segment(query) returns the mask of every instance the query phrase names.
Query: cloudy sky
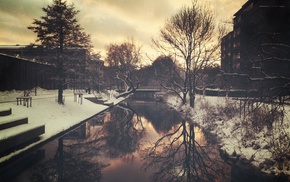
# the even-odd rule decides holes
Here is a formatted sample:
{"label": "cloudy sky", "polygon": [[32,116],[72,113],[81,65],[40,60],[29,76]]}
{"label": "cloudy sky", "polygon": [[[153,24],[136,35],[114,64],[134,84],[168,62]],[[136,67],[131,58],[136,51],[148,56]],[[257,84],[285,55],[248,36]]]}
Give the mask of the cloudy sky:
{"label": "cloudy sky", "polygon": [[[73,3],[76,9],[80,11],[78,18],[79,22],[84,29],[86,33],[91,34],[92,42],[96,52],[100,52],[104,60],[106,46],[112,43],[122,42],[128,38],[134,38],[137,44],[141,46],[144,54],[147,53],[151,57],[155,56],[154,50],[151,49],[151,39],[158,36],[160,28],[162,28],[166,20],[176,13],[182,6],[190,4],[191,0],[67,0],[68,4]],[[38,19],[44,14],[41,8],[51,4],[53,0],[0,0],[0,45],[13,45],[17,44],[24,45],[35,43],[36,38],[36,34],[26,28],[33,23],[33,19]],[[248,0],[207,0],[208,4],[216,14],[220,21],[231,21],[234,13]]]}

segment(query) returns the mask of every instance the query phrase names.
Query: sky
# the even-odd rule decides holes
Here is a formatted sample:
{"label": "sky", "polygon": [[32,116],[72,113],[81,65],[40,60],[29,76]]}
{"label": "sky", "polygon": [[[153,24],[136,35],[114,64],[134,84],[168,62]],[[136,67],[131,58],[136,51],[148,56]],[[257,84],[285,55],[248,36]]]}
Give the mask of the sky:
{"label": "sky", "polygon": [[[68,4],[74,4],[76,10],[80,11],[77,17],[80,24],[86,33],[91,35],[91,39],[95,52],[100,52],[104,60],[107,46],[112,43],[120,43],[125,41],[129,38],[133,38],[138,46],[142,46],[142,52],[145,58],[155,59],[157,55],[156,51],[152,49],[151,42],[152,38],[157,38],[161,29],[164,25],[167,19],[174,15],[182,7],[190,4],[192,0],[67,0]],[[36,38],[36,34],[26,28],[32,24],[34,19],[40,19],[41,16],[45,15],[42,8],[52,4],[53,0],[0,0],[0,45],[27,45],[35,42]],[[248,0],[203,0],[200,2],[207,2],[207,5],[215,12],[219,23],[228,22],[232,20],[234,13]],[[230,23],[226,23],[227,26],[231,27]]]}

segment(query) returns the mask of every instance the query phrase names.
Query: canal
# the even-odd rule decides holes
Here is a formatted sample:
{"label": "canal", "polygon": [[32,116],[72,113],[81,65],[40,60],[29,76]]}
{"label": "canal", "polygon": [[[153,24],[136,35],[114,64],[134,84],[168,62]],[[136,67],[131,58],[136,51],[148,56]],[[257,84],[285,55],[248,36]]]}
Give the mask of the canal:
{"label": "canal", "polygon": [[163,181],[231,181],[231,168],[220,158],[217,145],[210,144],[205,137],[203,133],[199,128],[194,126],[191,121],[184,120],[178,112],[161,103],[129,100],[114,107],[102,114],[97,116],[58,140],[52,141],[33,153],[31,159],[21,166],[21,174],[13,174],[9,181],[17,182],[34,181],[32,182],[45,181],[72,181],[131,182],[136,181],[140,182]]}

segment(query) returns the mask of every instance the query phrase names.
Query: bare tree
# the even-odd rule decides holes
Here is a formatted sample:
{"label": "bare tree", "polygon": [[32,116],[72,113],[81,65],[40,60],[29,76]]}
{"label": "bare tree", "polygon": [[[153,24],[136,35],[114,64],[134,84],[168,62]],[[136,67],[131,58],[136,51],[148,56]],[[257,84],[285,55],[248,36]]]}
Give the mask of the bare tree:
{"label": "bare tree", "polygon": [[134,83],[133,78],[132,71],[136,69],[141,60],[141,47],[137,46],[134,41],[133,39],[127,41],[120,44],[110,44],[107,48],[107,56],[105,60],[106,63],[111,67],[117,67],[116,78],[120,80],[124,83],[125,87],[124,92],[119,95],[118,97],[127,95],[135,91],[140,85],[137,78],[134,79],[137,80],[137,83]]}
{"label": "bare tree", "polygon": [[188,89],[184,89],[184,87],[187,83],[185,82],[187,81],[184,77],[184,70],[179,67],[173,60],[171,56],[160,56],[153,62],[152,66],[154,67],[154,72],[156,79],[157,83],[158,83],[165,89],[169,91],[173,92],[181,99],[183,104],[186,104],[186,96],[188,93]]}
{"label": "bare tree", "polygon": [[[184,70],[183,85],[179,85],[184,90],[183,94],[189,93],[190,99],[190,106],[194,108],[195,95],[195,91],[197,82],[201,80],[199,72],[205,67],[212,63],[212,58],[217,51],[219,46],[219,39],[222,37],[223,31],[220,31],[217,36],[218,40],[216,41],[214,39],[216,31],[215,20],[213,12],[207,7],[199,5],[197,1],[193,1],[191,7],[183,7],[177,14],[173,16],[166,22],[165,26],[161,29],[159,38],[152,41],[156,48],[170,55],[174,55],[184,63]],[[180,97],[182,98],[186,98],[186,95]]]}
{"label": "bare tree", "polygon": [[134,40],[135,39],[131,39],[119,44],[115,43],[111,44],[107,47],[107,56],[105,60],[108,65],[112,67],[113,66],[117,66],[117,67],[129,69],[130,68],[135,68],[137,65],[141,60],[141,47],[137,46]]}

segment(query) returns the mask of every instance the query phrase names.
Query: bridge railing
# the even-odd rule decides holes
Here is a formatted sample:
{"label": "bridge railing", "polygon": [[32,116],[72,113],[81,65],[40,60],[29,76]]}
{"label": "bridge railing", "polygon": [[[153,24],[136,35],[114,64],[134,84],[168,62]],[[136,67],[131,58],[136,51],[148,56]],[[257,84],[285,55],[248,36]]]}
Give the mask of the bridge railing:
{"label": "bridge railing", "polygon": [[161,86],[141,86],[137,89],[144,89],[153,90],[157,90],[157,89],[161,90],[164,88]]}

